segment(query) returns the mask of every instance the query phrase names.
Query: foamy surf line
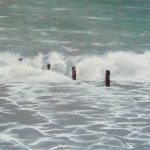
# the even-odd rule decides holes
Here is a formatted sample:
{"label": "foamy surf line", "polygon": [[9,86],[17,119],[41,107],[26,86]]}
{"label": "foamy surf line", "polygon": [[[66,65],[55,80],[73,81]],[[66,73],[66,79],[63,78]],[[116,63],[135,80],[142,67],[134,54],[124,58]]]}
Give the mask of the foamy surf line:
{"label": "foamy surf line", "polygon": [[[0,77],[4,79],[18,80],[43,81],[60,82],[71,81],[70,76],[71,78],[71,68],[74,64],[77,69],[77,80],[82,81],[102,82],[104,80],[105,72],[107,69],[111,71],[111,80],[118,82],[131,81],[146,82],[150,82],[150,68],[149,70],[150,62],[150,52],[144,52],[143,54],[139,54],[128,52],[123,52],[114,52],[103,55],[99,55],[87,56],[89,55],[81,56],[76,56],[74,57],[55,52],[52,52],[46,55],[41,53],[38,55],[29,58],[25,57],[22,62],[19,62],[18,59],[20,56],[20,54],[13,54],[8,52],[6,53],[0,53]],[[50,63],[52,67],[49,72],[46,68],[46,63]]]}

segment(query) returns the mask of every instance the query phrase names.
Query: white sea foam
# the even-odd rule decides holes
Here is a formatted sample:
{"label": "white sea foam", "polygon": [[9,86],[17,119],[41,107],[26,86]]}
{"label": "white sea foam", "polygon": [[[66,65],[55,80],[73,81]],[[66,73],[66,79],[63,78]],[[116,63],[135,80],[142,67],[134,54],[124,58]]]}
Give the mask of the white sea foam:
{"label": "white sea foam", "polygon": [[[139,147],[142,145],[149,147],[149,139],[150,135],[149,118],[149,84],[126,82],[122,84],[116,84],[109,88],[105,88],[102,84],[104,84],[98,81],[98,84],[93,82],[72,82],[69,76],[70,67],[74,64],[76,64],[78,72],[79,80],[91,80],[96,81],[101,79],[103,70],[110,66],[106,63],[109,58],[111,65],[116,62],[125,63],[135,56],[146,60],[149,54],[147,53],[138,55],[133,53],[126,55],[122,52],[111,53],[103,56],[84,56],[68,57],[64,55],[54,52],[46,55],[40,54],[31,58],[24,58],[22,62],[17,61],[19,54],[1,53],[0,72],[1,77],[7,79],[6,81],[0,82],[0,123],[0,149],[23,149],[27,150],[42,149],[60,149],[64,150],[69,149],[73,150],[80,149],[87,149],[91,150],[100,149],[129,149]],[[46,68],[41,68],[48,63],[53,63],[53,67],[51,71],[46,70]],[[16,82],[9,82],[9,78]],[[127,69],[127,74],[132,74]],[[55,68],[56,63],[60,66]],[[116,69],[113,73],[118,73]],[[104,65],[101,71],[101,65]],[[30,82],[34,80],[39,82]],[[136,73],[132,76],[136,77]],[[115,78],[119,80],[119,76]]]}
{"label": "white sea foam", "polygon": [[0,20],[2,18],[7,18],[9,16],[0,16]]}
{"label": "white sea foam", "polygon": [[113,19],[111,18],[106,17],[108,18],[105,17],[102,17],[90,16],[83,16],[82,18],[93,20],[101,20],[108,21]]}
{"label": "white sea foam", "polygon": [[[77,79],[83,81],[104,81],[105,71],[108,68],[111,72],[111,79],[118,81],[150,81],[150,72],[149,68],[150,64],[150,53],[146,52],[142,54],[138,54],[129,52],[114,52],[99,56],[98,55],[88,56],[81,56],[71,57],[61,54],[54,52],[52,52],[46,55],[40,54],[31,58],[24,58],[22,62],[19,62],[18,59],[20,57],[19,54],[5,53],[0,53],[0,76],[4,78],[19,79],[50,80],[48,79],[55,80],[65,80],[70,78],[71,68],[74,64],[77,68]],[[51,71],[46,70],[47,63],[51,63],[52,67]]]}

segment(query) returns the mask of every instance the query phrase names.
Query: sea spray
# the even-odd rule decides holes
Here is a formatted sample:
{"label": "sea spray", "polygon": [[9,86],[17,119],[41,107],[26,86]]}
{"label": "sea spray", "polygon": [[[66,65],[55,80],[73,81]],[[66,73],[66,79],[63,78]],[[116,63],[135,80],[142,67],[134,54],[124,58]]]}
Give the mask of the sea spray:
{"label": "sea spray", "polygon": [[[0,53],[0,76],[4,78],[19,79],[49,80],[49,79],[56,80],[62,80],[62,78],[71,78],[71,69],[72,65],[76,65],[77,75],[77,80],[84,81],[92,81],[99,82],[104,80],[105,70],[109,69],[111,72],[111,79],[115,81],[150,81],[150,72],[149,68],[150,64],[150,52],[146,52],[142,54],[138,54],[129,52],[123,52],[114,52],[103,55],[99,55],[87,56],[89,55],[81,56],[74,56],[74,57],[54,52],[49,53],[45,54],[40,53],[40,54],[33,57],[24,57],[22,63],[18,61],[19,54],[5,53]],[[47,72],[46,66],[49,62],[52,66],[50,72]]]}

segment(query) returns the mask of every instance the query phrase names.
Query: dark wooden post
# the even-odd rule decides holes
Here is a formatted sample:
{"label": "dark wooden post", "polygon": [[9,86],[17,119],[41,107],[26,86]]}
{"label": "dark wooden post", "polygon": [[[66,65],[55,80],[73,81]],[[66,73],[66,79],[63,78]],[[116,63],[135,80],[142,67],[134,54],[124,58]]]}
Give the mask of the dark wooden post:
{"label": "dark wooden post", "polygon": [[75,80],[76,80],[76,67],[74,65],[72,68],[72,79]]}
{"label": "dark wooden post", "polygon": [[18,59],[21,63],[23,59],[21,58]]}
{"label": "dark wooden post", "polygon": [[111,83],[110,78],[110,70],[106,70],[105,79],[105,86],[108,87],[110,86],[110,81]]}
{"label": "dark wooden post", "polygon": [[50,70],[51,68],[51,64],[47,64],[47,69]]}

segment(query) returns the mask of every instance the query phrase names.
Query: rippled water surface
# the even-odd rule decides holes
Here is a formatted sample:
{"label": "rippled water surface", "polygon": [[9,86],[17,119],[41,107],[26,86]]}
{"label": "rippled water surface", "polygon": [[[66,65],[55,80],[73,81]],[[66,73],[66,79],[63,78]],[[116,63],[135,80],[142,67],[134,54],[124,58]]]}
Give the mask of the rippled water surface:
{"label": "rippled water surface", "polygon": [[[0,150],[150,150],[150,46],[149,42],[150,36],[150,0],[47,0],[0,0]],[[104,85],[105,73],[108,69],[110,70],[111,86],[106,88]],[[77,80],[72,82],[71,75],[71,67],[76,65],[77,75]],[[51,70],[46,69],[46,64],[51,64]],[[22,58],[22,62],[17,59]]]}
{"label": "rippled water surface", "polygon": [[144,149],[148,150],[150,146],[150,113],[149,109],[150,105],[149,98],[149,84],[134,83],[126,85],[124,84],[115,84],[110,88],[105,88],[98,84],[94,83],[73,82],[69,83],[39,83],[35,82],[31,83],[21,82],[12,82],[5,84],[1,83],[0,88],[1,88],[0,109],[0,118],[1,122],[0,127],[0,144],[1,149],[26,149],[24,150],[33,149],[87,149],[91,150],[100,149],[133,149],[137,150]]}

